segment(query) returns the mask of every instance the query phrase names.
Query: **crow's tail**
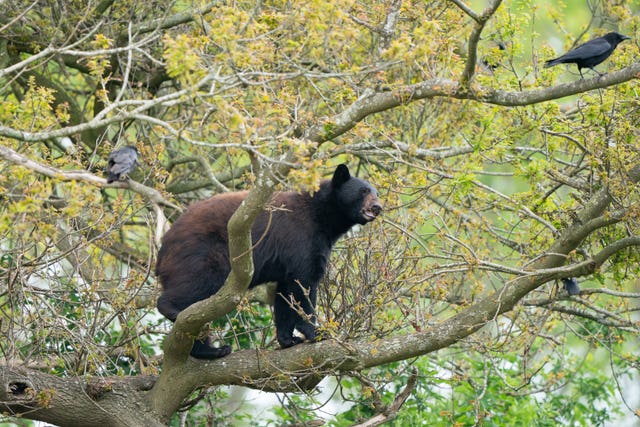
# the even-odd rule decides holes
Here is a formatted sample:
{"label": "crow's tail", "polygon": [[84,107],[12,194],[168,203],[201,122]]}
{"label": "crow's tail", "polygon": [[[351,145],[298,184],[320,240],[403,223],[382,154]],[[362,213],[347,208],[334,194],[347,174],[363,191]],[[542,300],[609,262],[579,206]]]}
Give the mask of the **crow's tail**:
{"label": "crow's tail", "polygon": [[554,58],[556,59],[547,60],[545,63],[544,68],[546,68],[562,63],[562,59],[560,58]]}

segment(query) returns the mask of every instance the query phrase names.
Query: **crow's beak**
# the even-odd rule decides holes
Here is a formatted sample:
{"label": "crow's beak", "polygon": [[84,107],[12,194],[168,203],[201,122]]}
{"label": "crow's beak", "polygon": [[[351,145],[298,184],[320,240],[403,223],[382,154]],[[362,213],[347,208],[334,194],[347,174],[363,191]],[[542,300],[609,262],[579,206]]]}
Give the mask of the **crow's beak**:
{"label": "crow's beak", "polygon": [[632,38],[624,35],[622,35],[622,40],[628,40]]}

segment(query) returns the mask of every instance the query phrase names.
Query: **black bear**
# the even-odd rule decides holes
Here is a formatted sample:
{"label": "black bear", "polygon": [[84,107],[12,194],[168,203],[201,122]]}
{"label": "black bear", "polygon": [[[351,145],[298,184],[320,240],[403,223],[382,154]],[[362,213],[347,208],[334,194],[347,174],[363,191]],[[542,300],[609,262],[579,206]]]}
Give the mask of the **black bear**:
{"label": "black bear", "polygon": [[[316,340],[315,311],[318,284],[325,272],[332,247],[339,237],[356,224],[365,224],[375,219],[383,210],[376,191],[367,181],[351,176],[346,165],[338,165],[331,180],[324,180],[314,194],[291,192],[276,193],[271,201],[272,211],[259,214],[252,227],[254,275],[249,288],[268,282],[277,282],[274,316],[278,342],[283,349],[304,341],[293,334],[295,328],[310,341]],[[163,238],[156,268],[156,274],[163,288],[157,304],[158,310],[173,322],[180,312],[195,302],[205,299],[219,291],[230,272],[227,226],[228,221],[248,192],[233,192],[218,195],[192,205],[182,214]],[[207,339],[195,341],[190,354],[197,358],[212,359],[230,354],[230,346],[214,348]],[[302,309],[306,316],[301,316],[298,308]]]}

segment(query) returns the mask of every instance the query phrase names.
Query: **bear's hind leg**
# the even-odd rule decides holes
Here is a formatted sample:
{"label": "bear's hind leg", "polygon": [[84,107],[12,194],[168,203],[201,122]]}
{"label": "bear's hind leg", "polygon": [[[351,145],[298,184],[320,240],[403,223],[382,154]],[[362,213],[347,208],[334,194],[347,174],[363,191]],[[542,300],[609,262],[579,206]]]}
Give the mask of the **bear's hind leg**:
{"label": "bear's hind leg", "polygon": [[302,338],[294,336],[293,333],[296,323],[301,320],[298,314],[289,304],[282,295],[277,294],[274,303],[274,321],[276,328],[277,340],[282,348],[287,348],[300,343],[304,341]]}
{"label": "bear's hind leg", "polygon": [[317,330],[315,325],[317,320],[315,312],[315,308],[317,296],[317,284],[310,286],[308,294],[300,285],[296,283],[293,294],[293,298],[300,301],[300,306],[305,314],[304,318],[298,314],[298,320],[295,325],[296,329],[305,336],[306,339],[313,342],[317,340]]}
{"label": "bear's hind leg", "polygon": [[287,305],[290,312],[290,319],[294,323],[294,327],[299,332],[305,336],[306,340],[315,342],[317,333],[315,325],[316,321],[315,307],[317,296],[317,283],[313,283],[307,288],[302,286],[298,279],[289,283],[287,287],[283,286],[278,288],[278,291],[285,296]]}
{"label": "bear's hind leg", "polygon": [[157,304],[158,311],[168,319],[174,322],[181,310],[175,305],[170,295],[164,292],[158,299]]}
{"label": "bear's hind leg", "polygon": [[223,357],[231,353],[231,346],[226,345],[219,347],[212,347],[210,337],[207,337],[203,339],[197,339],[195,340],[190,354],[195,358],[202,359],[214,359]]}

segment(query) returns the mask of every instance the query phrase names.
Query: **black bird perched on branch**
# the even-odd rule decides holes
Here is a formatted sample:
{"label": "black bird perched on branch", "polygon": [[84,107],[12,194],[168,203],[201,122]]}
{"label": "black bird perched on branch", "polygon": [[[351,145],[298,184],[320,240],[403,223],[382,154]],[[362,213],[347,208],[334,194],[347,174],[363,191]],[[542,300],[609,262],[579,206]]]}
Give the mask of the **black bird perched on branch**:
{"label": "black bird perched on branch", "polygon": [[576,295],[580,293],[580,289],[576,278],[562,278],[563,286],[569,295]]}
{"label": "black bird perched on branch", "polygon": [[108,158],[108,165],[107,170],[109,174],[107,179],[107,183],[119,180],[123,177],[127,176],[131,171],[133,171],[138,164],[137,159],[139,153],[136,147],[132,146],[126,146],[118,150],[113,151]]}
{"label": "black bird perched on branch", "polygon": [[583,77],[581,70],[583,68],[589,68],[600,75],[603,75],[593,68],[608,58],[615,49],[619,43],[631,38],[616,32],[611,32],[601,37],[596,38],[585,43],[557,58],[546,61],[544,67],[547,68],[562,63],[575,63],[577,66],[582,79]]}

